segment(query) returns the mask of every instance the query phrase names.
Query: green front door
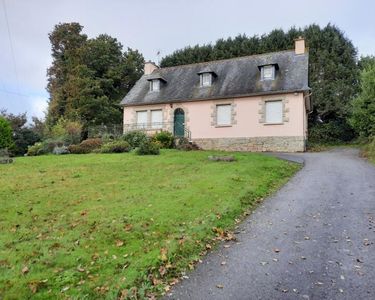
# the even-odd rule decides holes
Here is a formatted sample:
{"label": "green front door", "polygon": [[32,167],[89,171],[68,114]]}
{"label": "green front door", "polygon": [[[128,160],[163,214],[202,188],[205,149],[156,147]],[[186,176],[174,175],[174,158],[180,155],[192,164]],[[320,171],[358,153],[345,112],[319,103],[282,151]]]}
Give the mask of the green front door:
{"label": "green front door", "polygon": [[174,135],[177,137],[182,137],[184,136],[185,128],[185,116],[184,112],[181,108],[177,108],[174,113]]}

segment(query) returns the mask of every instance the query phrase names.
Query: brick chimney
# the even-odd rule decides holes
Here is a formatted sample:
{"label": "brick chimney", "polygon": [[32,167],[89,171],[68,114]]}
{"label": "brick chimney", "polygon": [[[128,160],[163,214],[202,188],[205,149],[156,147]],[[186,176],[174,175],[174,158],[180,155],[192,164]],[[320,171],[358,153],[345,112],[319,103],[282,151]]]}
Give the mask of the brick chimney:
{"label": "brick chimney", "polygon": [[300,36],[301,37],[299,37],[293,41],[295,41],[295,54],[304,54],[305,52],[305,40],[304,38]]}
{"label": "brick chimney", "polygon": [[149,61],[145,63],[144,68],[144,74],[147,75],[151,74],[153,71],[159,68],[154,62],[150,61]]}

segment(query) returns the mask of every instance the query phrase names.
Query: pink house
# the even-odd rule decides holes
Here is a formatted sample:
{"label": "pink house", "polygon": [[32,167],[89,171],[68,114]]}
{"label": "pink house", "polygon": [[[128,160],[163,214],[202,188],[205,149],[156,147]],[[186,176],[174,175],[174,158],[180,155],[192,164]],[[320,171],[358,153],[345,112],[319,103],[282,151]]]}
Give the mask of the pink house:
{"label": "pink house", "polygon": [[283,51],[215,61],[164,68],[160,68],[150,61],[145,64],[144,74],[121,102],[124,110],[124,131],[141,129],[151,133],[160,130],[168,130],[178,137],[185,136],[204,149],[213,149],[243,151],[285,151],[289,152],[304,151],[307,137],[307,113],[311,109],[310,98],[310,90],[308,86],[308,55],[304,39],[300,38],[295,41],[294,50]]}

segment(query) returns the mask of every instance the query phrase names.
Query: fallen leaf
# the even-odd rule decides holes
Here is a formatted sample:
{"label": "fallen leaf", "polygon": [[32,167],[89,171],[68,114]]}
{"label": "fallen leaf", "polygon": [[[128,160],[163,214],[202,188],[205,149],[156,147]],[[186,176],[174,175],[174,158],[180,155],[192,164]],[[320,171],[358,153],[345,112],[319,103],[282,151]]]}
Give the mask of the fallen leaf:
{"label": "fallen leaf", "polygon": [[127,224],[124,226],[124,230],[126,231],[130,231],[133,227],[133,225],[131,224]]}
{"label": "fallen leaf", "polygon": [[29,269],[26,265],[23,269],[22,267],[21,273],[22,271],[22,274],[27,274],[29,271]]}
{"label": "fallen leaf", "polygon": [[34,295],[37,291],[39,286],[39,282],[35,281],[33,282],[32,282],[28,284],[29,288]]}
{"label": "fallen leaf", "polygon": [[116,246],[119,247],[123,246],[124,244],[125,243],[121,240],[116,240]]}
{"label": "fallen leaf", "polygon": [[152,280],[153,285],[156,286],[162,284],[162,280],[161,280],[157,278],[153,277]]}
{"label": "fallen leaf", "polygon": [[168,260],[167,255],[168,251],[167,248],[161,248],[160,252],[161,256],[161,260],[163,261],[167,261]]}
{"label": "fallen leaf", "polygon": [[212,248],[213,247],[209,244],[206,244],[206,249],[208,250]]}
{"label": "fallen leaf", "polygon": [[163,277],[166,273],[166,268],[164,266],[160,266],[159,270],[159,274]]}
{"label": "fallen leaf", "polygon": [[79,265],[77,268],[77,271],[81,272],[85,272],[85,269],[83,268]]}

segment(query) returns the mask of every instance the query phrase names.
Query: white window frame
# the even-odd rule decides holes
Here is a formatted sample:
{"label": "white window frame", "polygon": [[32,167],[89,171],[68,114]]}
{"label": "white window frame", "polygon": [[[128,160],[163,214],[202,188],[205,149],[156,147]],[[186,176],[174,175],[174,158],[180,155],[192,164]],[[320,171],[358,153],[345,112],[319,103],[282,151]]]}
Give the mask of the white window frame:
{"label": "white window frame", "polygon": [[[262,80],[274,80],[275,76],[275,66],[273,65],[266,65],[268,66],[263,66],[261,70],[261,74]],[[269,75],[271,76],[264,76],[268,73],[265,72],[268,71],[272,72]]]}
{"label": "white window frame", "polygon": [[150,91],[153,92],[153,91],[155,92],[160,91],[160,80],[158,79],[154,79],[150,81]]}
{"label": "white window frame", "polygon": [[[163,110],[161,109],[155,109],[151,110],[151,128],[154,129],[162,129],[163,117]],[[154,122],[154,119],[153,114],[157,112],[158,113],[160,113],[160,121]]]}
{"label": "white window frame", "polygon": [[[216,107],[216,126],[220,127],[231,126],[232,126],[232,108],[233,110],[232,104],[227,104],[227,103],[225,104],[217,104]],[[222,118],[220,116],[220,108],[224,108],[224,107],[228,109],[228,112],[227,112],[229,115]],[[224,119],[226,121],[221,121]]]}
{"label": "white window frame", "polygon": [[[265,124],[283,124],[283,108],[284,110],[283,101],[281,100],[269,100],[265,101]],[[275,114],[276,112],[280,114],[276,116],[270,114]],[[276,105],[280,105],[277,108]]]}
{"label": "white window frame", "polygon": [[[137,128],[146,128],[148,123],[148,111],[146,110],[139,110],[141,111],[136,111],[136,122]],[[145,113],[146,117],[146,122],[144,122],[140,123],[139,120],[139,114],[141,113]]]}
{"label": "white window frame", "polygon": [[207,87],[212,85],[212,74],[210,73],[204,73],[200,74],[200,86],[203,87]]}

